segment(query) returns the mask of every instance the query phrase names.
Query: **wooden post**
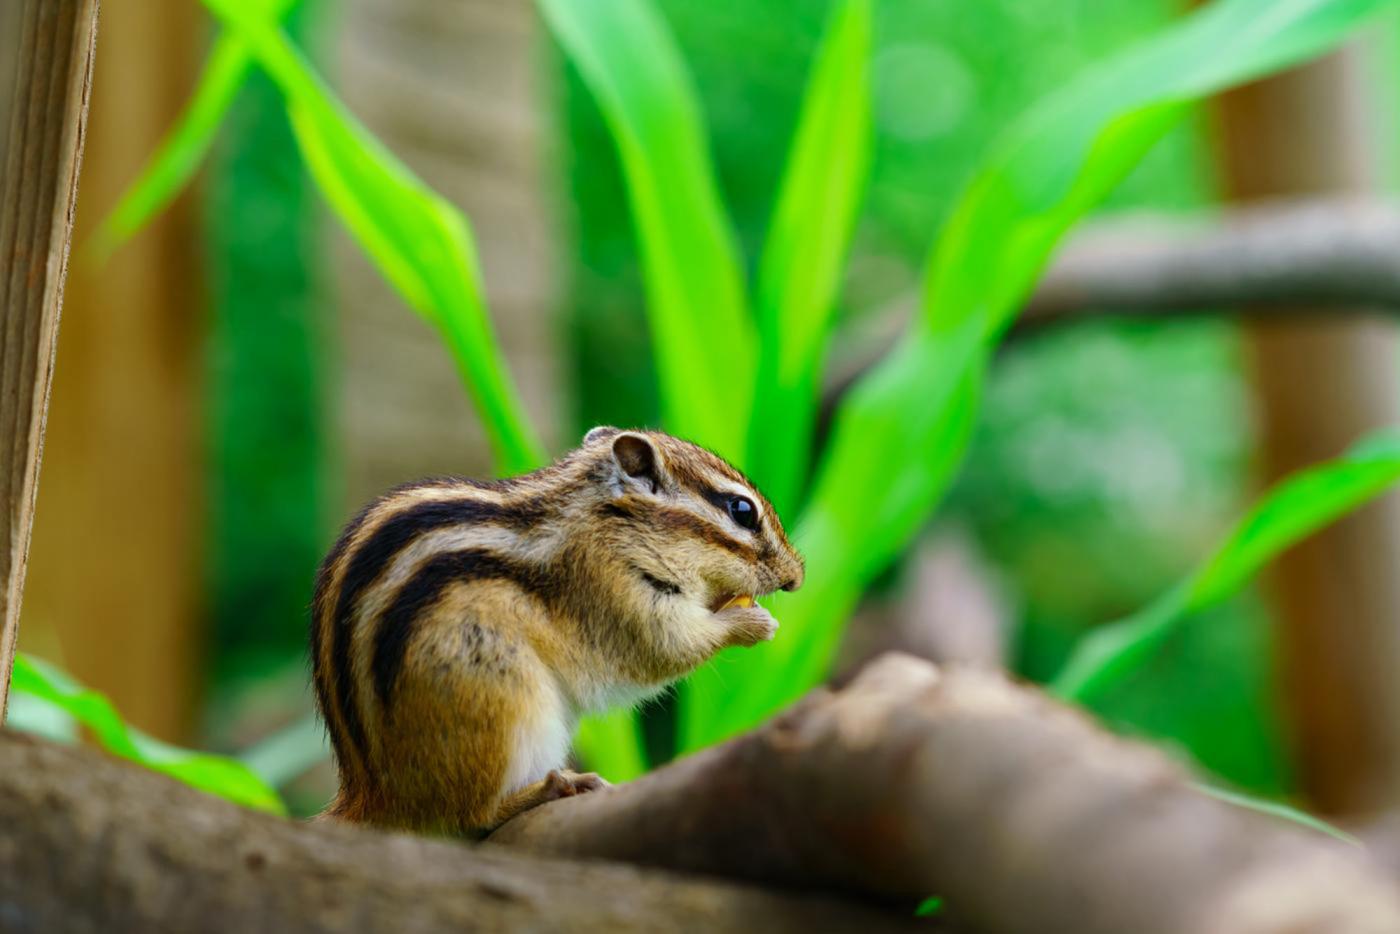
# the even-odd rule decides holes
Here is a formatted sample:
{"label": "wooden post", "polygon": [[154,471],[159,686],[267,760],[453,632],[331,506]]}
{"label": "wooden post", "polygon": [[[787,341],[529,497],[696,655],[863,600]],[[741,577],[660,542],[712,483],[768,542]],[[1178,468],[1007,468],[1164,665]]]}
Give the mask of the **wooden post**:
{"label": "wooden post", "polygon": [[205,312],[197,201],[183,196],[104,263],[81,252],[91,233],[136,176],[187,100],[201,59],[206,20],[197,3],[184,0],[107,4],[102,17],[102,51],[95,68],[92,113],[87,129],[83,196],[74,231],[76,258],[68,280],[59,352],[65,362],[53,381],[51,413],[46,434],[44,483],[38,499],[30,554],[23,645],[61,664],[77,679],[107,694],[127,720],[166,741],[188,741],[202,685],[204,606],[201,420],[204,407],[201,362]]}
{"label": "wooden post", "polygon": [[66,272],[95,48],[97,0],[24,0],[18,29],[11,38],[19,43],[4,174],[0,182],[0,315],[4,318],[0,343],[0,505],[0,574],[5,582],[0,601],[0,714],[6,704],[24,580],[64,280]]}
{"label": "wooden post", "polygon": [[[1280,680],[1296,765],[1303,792],[1319,810],[1332,814],[1355,814],[1400,805],[1400,603],[1400,499],[1392,494],[1284,555],[1268,578],[1268,591],[1277,619]],[[1246,324],[1245,348],[1254,388],[1263,479],[1268,481],[1339,453],[1357,437],[1400,418],[1396,330],[1390,322],[1358,315],[1330,315],[1323,308],[1303,320]],[[1375,193],[1376,169],[1362,47],[1352,46],[1298,69],[1226,94],[1221,101],[1221,163],[1228,193],[1239,200],[1324,193]]]}

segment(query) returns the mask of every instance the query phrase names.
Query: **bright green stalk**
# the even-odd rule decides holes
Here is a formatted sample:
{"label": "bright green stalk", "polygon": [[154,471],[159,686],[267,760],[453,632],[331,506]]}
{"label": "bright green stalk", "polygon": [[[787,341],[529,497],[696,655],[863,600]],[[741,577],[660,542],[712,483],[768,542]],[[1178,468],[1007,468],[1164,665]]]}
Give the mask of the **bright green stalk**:
{"label": "bright green stalk", "polygon": [[809,462],[818,378],[833,318],[847,252],[867,179],[871,133],[869,66],[872,10],[870,0],[847,0],[836,7],[816,55],[758,273],[757,306],[761,353],[750,438],[749,472],[783,516],[794,509]]}
{"label": "bright green stalk", "polygon": [[539,0],[544,20],[598,103],[618,149],[642,258],[649,316],[666,425],[670,431],[707,446],[738,462],[744,458],[757,355],[754,327],[747,310],[741,262],[728,219],[721,204],[696,94],[672,35],[649,0]]}

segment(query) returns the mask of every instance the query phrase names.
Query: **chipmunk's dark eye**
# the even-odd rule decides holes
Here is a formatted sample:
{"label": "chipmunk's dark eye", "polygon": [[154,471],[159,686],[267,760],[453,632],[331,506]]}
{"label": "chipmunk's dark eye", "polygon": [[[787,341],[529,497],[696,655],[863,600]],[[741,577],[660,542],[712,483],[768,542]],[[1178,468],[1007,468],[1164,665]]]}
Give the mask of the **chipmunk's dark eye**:
{"label": "chipmunk's dark eye", "polygon": [[758,514],[754,503],[746,497],[735,496],[729,499],[728,508],[729,514],[735,523],[741,527],[753,531],[757,526]]}

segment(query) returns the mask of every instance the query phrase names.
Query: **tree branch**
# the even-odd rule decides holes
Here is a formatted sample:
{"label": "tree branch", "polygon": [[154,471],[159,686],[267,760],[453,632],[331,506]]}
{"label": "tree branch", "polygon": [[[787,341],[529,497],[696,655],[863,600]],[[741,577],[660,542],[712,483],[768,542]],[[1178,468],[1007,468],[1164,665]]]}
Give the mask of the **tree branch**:
{"label": "tree branch", "polygon": [[[1145,213],[1091,222],[1070,238],[1047,269],[1013,327],[1012,336],[1032,334],[1047,326],[1106,316],[1155,319],[1225,313],[1249,316],[1293,316],[1328,308],[1343,313],[1400,313],[1400,207],[1391,202],[1324,198],[1263,203],[1229,210],[1216,218]],[[916,288],[850,323],[832,344],[836,351],[825,381],[824,404],[828,409],[845,389],[889,349],[915,312],[920,292]]]}
{"label": "tree branch", "polygon": [[583,864],[322,823],[294,823],[241,809],[87,749],[57,746],[22,734],[0,730],[0,930],[15,932],[79,931],[342,932],[538,931],[542,932],[827,931],[867,932],[928,930],[908,918],[823,897],[770,893],[729,882],[680,878],[660,871],[602,864]]}
{"label": "tree branch", "polygon": [[[838,693],[818,692],[767,727],[623,786],[543,806],[505,825],[485,846],[467,846],[326,824],[297,824],[242,810],[95,753],[0,731],[0,929],[13,930],[474,930],[904,930],[913,922],[903,914],[812,895],[781,894],[666,874],[678,870],[803,889],[854,893],[903,903],[932,893],[946,898],[951,921],[981,932],[1167,932],[1400,931],[1400,904],[1388,878],[1360,849],[1200,795],[1183,771],[1149,748],[1107,735],[1077,713],[989,672],[939,669],[907,656],[885,656]],[[625,860],[647,868],[568,862],[559,857]]]}
{"label": "tree branch", "polygon": [[1244,314],[1327,307],[1400,311],[1400,210],[1388,202],[1322,199],[1271,203],[1231,210],[1215,222],[1156,216],[1130,216],[1091,224],[1069,242],[1046,272],[1021,317],[1022,328],[1099,314],[1147,316],[1237,308]]}
{"label": "tree branch", "polygon": [[818,693],[765,728],[717,748],[691,756],[630,784],[535,809],[499,829],[490,842],[557,854],[598,857],[775,883],[907,898],[936,893],[945,897],[954,917],[977,930],[1005,932],[1255,932],[1287,930],[1400,930],[1400,906],[1387,881],[1358,849],[1195,792],[1184,772],[1152,749],[1109,736],[1078,714],[992,673],[936,669],[907,656],[885,656],[838,694]]}

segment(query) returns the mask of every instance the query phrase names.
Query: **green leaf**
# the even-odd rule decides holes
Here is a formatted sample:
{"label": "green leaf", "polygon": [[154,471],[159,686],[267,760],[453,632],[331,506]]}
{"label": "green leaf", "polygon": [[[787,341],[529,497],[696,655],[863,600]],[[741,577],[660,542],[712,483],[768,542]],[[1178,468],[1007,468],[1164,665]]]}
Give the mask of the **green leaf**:
{"label": "green leaf", "polygon": [[1050,688],[1053,694],[1083,703],[1133,674],[1193,614],[1212,607],[1237,593],[1266,563],[1297,542],[1384,492],[1400,478],[1400,435],[1388,430],[1364,441],[1338,459],[1297,473],[1277,486],[1241,520],[1207,561],[1189,578],[1138,613],[1086,635]]}
{"label": "green leaf", "polygon": [[696,94],[673,37],[649,0],[540,0],[539,6],[550,29],[597,102],[617,146],[642,257],[649,319],[661,386],[663,413],[668,429],[739,462],[744,455],[756,360],[754,327],[747,310],[741,263],[730,225],[721,205]]}
{"label": "green leaf", "polygon": [[816,56],[759,269],[757,293],[760,351],[754,418],[751,423],[749,472],[783,516],[795,506],[808,465],[816,407],[817,382],[834,314],[846,256],[868,174],[871,131],[869,67],[872,16],[870,0],[846,0],[836,6]]}
{"label": "green leaf", "polygon": [[232,0],[204,0],[206,6],[243,40],[283,94],[300,149],[320,190],[383,274],[413,308],[438,328],[456,363],[481,418],[501,473],[519,473],[538,467],[545,456],[505,369],[482,298],[481,279],[475,249],[466,218],[390,154],[335,98],[267,13]]}
{"label": "green leaf", "polygon": [[[193,95],[174,127],[164,138],[136,181],[130,186],[96,231],[89,249],[96,260],[103,261],[118,247],[134,235],[171,202],[188,183],[200,165],[251,67],[251,57],[247,46],[239,37],[222,34],[217,38]],[[298,0],[249,0],[265,15],[281,21],[296,4]]]}
{"label": "green leaf", "polygon": [[[1187,111],[1190,101],[1325,51],[1368,18],[1395,4],[1391,0],[1221,0],[1098,67],[1015,122],[976,172],[930,256],[921,314],[894,350],[862,379],[840,406],[807,510],[795,534],[809,561],[805,589],[770,601],[783,626],[773,644],[742,656],[729,654],[691,680],[710,707],[686,713],[684,748],[694,748],[743,729],[812,687],[828,670],[846,617],[867,582],[903,548],[943,496],[965,451],[989,355],[1063,234],[1116,184]],[[742,691],[725,691],[724,681],[743,683]]]}
{"label": "green leaf", "polygon": [[192,752],[160,742],[127,725],[106,697],[97,691],[84,688],[57,669],[39,660],[20,654],[15,658],[11,686],[13,691],[22,692],[58,707],[90,730],[97,741],[108,752],[169,776],[200,790],[222,797],[246,807],[285,815],[285,808],[275,791],[242,763],[215,755]]}

